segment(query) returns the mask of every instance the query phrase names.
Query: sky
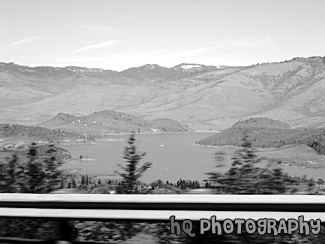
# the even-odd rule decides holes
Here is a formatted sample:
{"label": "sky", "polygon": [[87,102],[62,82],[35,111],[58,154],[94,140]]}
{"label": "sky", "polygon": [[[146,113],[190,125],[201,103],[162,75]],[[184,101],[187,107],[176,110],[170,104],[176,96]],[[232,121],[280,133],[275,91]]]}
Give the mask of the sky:
{"label": "sky", "polygon": [[31,66],[57,66],[62,67],[71,65],[115,70],[119,71],[147,64],[156,64],[167,67],[171,67],[181,63],[196,63],[210,65],[249,65],[259,63],[289,60],[296,57],[325,56],[325,32],[323,26],[325,22],[325,1],[319,0],[130,0],[0,0],[0,62],[10,62]]}

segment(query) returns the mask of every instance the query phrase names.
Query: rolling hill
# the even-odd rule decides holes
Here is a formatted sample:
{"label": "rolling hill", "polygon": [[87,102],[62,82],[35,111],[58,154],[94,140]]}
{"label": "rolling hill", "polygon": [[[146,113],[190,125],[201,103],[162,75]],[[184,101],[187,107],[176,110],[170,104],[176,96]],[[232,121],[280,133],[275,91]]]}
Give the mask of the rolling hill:
{"label": "rolling hill", "polygon": [[253,118],[251,119],[237,122],[231,127],[219,133],[201,140],[196,143],[201,145],[220,146],[230,145],[235,146],[241,146],[245,136],[251,142],[254,147],[265,148],[279,148],[288,145],[306,145],[314,149],[317,153],[325,155],[325,128],[305,129],[301,128],[297,129],[293,129],[287,124],[280,121],[272,120],[268,118]]}
{"label": "rolling hill", "polygon": [[65,131],[70,131],[90,133],[115,133],[144,132],[186,132],[190,130],[187,126],[183,126],[179,123],[170,119],[161,119],[147,120],[135,115],[108,110],[96,112],[85,116],[76,116],[65,113],[60,113],[53,118],[40,124],[40,126],[52,129],[61,129]]}
{"label": "rolling hill", "polygon": [[92,140],[96,138],[86,135],[82,133],[76,132],[72,132],[57,130],[53,130],[38,126],[27,126],[15,124],[0,124],[0,135],[1,141],[22,141],[29,142],[42,140],[45,141],[51,141],[55,142],[65,140],[81,140],[88,139]]}
{"label": "rolling hill", "polygon": [[237,121],[255,117],[267,117],[284,121],[294,128],[299,127],[319,128],[325,126],[325,57],[311,57],[309,58],[295,58],[291,60],[275,63],[266,63],[244,67],[222,67],[206,66],[198,64],[181,64],[174,67],[168,68],[150,64],[119,72],[101,69],[93,69],[71,66],[63,68],[51,67],[32,67],[22,66],[11,63],[0,63],[0,123],[38,124],[48,120],[60,113],[68,113],[75,116],[86,116],[96,111],[109,110],[132,114],[147,120],[162,118],[172,119],[198,130],[224,130]]}

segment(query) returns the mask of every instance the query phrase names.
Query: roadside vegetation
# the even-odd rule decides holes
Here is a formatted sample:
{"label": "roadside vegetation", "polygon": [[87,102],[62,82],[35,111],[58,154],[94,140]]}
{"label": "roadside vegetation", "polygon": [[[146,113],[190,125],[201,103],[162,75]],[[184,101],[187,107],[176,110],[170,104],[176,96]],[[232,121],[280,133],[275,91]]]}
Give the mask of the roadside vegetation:
{"label": "roadside vegetation", "polygon": [[[146,153],[137,151],[136,138],[133,133],[127,142],[123,156],[125,164],[119,165],[121,170],[116,173],[122,178],[118,180],[107,180],[94,176],[71,174],[59,169],[69,156],[68,152],[52,144],[40,145],[33,143],[26,148],[7,150],[1,152],[0,165],[0,192],[27,193],[47,193],[62,189],[71,188],[80,193],[105,194],[117,193],[122,194],[181,194],[188,193],[192,189],[209,188],[209,193],[222,194],[324,194],[323,187],[324,181],[320,180],[316,181],[305,177],[293,177],[286,174],[276,164],[269,168],[264,165],[266,159],[258,156],[255,149],[248,137],[243,137],[240,149],[233,154],[231,168],[225,172],[208,172],[206,181],[201,183],[194,179],[190,180],[181,179],[176,182],[158,180],[148,185],[141,182],[141,176],[149,170],[152,164],[148,162],[142,163]],[[176,236],[170,235],[168,224],[162,223],[109,222],[87,221],[74,221],[75,239],[82,240],[117,242],[136,237],[140,233],[153,238],[158,243],[212,243],[218,242],[253,243],[260,243],[260,241],[271,243],[322,243],[323,233],[317,236],[283,235],[276,236],[240,235],[225,235],[221,236],[209,235],[191,238],[184,235]],[[0,236],[7,237],[16,237],[36,239],[56,239],[60,233],[60,226],[58,222],[52,221],[25,220],[17,219],[0,219]],[[217,152],[216,157],[216,164],[221,163],[224,159],[223,152]]]}

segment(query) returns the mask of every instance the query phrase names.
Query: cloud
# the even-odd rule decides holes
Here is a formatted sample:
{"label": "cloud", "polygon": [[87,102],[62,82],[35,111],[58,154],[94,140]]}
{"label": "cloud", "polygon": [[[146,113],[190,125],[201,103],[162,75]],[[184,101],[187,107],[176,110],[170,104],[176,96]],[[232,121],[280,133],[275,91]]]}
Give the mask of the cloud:
{"label": "cloud", "polygon": [[11,49],[18,46],[28,43],[30,43],[40,38],[40,36],[33,36],[31,37],[27,37],[11,43],[8,45],[8,49]]}
{"label": "cloud", "polygon": [[269,38],[255,37],[242,37],[237,40],[234,40],[230,42],[232,46],[241,47],[263,47],[271,45],[274,41],[273,40]]}
{"label": "cloud", "polygon": [[106,32],[119,32],[121,31],[115,28],[106,26],[90,25],[82,25],[78,27],[80,28],[80,29],[88,31]]}
{"label": "cloud", "polygon": [[107,36],[105,37],[111,36],[109,37],[116,36],[125,36],[130,34],[124,30],[109,26],[101,25],[97,25],[85,24],[83,25],[67,25],[64,27],[70,31],[72,31],[77,32],[81,34],[92,35]]}
{"label": "cloud", "polygon": [[96,44],[89,45],[75,50],[71,52],[73,54],[81,52],[90,50],[94,49],[98,49],[107,47],[116,45],[116,41],[103,41],[103,42]]}

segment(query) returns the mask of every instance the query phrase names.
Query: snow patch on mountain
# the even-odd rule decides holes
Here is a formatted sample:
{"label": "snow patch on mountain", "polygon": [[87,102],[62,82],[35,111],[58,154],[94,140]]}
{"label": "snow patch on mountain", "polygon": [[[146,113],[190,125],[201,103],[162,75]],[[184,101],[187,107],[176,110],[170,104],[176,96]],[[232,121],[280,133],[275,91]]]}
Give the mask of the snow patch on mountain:
{"label": "snow patch on mountain", "polygon": [[155,64],[147,64],[143,66],[144,70],[149,71],[147,70],[152,70],[156,68],[159,68],[159,65]]}
{"label": "snow patch on mountain", "polygon": [[192,69],[195,68],[202,68],[202,65],[196,64],[183,64],[179,67],[182,69],[187,71]]}

